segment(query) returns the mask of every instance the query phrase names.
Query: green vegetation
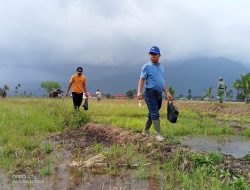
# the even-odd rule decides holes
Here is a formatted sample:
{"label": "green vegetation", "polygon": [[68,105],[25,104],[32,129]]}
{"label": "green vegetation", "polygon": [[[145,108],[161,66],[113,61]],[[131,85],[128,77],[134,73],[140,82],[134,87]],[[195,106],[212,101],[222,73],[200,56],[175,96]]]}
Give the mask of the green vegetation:
{"label": "green vegetation", "polygon": [[[147,109],[145,104],[141,107],[138,106],[138,102],[135,100],[113,100],[114,103],[111,101],[104,100],[101,105],[95,104],[90,104],[91,108],[88,113],[91,115],[93,121],[101,123],[110,124],[115,126],[119,126],[131,129],[136,132],[141,131],[145,123],[147,115]],[[164,102],[161,111],[161,127],[163,134],[172,136],[181,135],[197,134],[202,135],[210,135],[229,134],[233,134],[233,129],[229,128],[224,124],[220,124],[215,120],[208,115],[199,113],[199,112],[192,109],[185,108],[180,111],[180,115],[176,124],[169,123],[166,117],[166,102]],[[153,129],[151,131],[153,134]]]}
{"label": "green vegetation", "polygon": [[175,189],[176,187],[180,187],[180,189],[209,189],[213,190],[224,189],[230,190],[241,189],[249,189],[250,187],[246,182],[244,178],[235,176],[232,176],[229,172],[222,169],[217,166],[217,165],[221,159],[221,156],[213,153],[207,154],[208,155],[195,153],[183,154],[177,152],[173,158],[164,164],[163,169],[165,177],[166,183],[166,189]]}
{"label": "green vegetation", "polygon": [[248,74],[241,74],[241,79],[238,79],[234,81],[233,86],[237,91],[238,93],[237,92],[237,96],[236,98],[241,100],[242,99],[246,101],[247,103],[249,102],[250,88],[250,73],[246,73]]}
{"label": "green vegetation", "polygon": [[9,92],[9,87],[6,85],[4,85],[2,89],[0,86],[0,97],[5,98],[7,95],[8,90]]}
{"label": "green vegetation", "polygon": [[126,96],[129,98],[133,98],[136,94],[137,90],[136,89],[130,90],[132,89],[128,90],[126,93]]}
{"label": "green vegetation", "polygon": [[78,127],[89,121],[89,117],[84,112],[76,113],[73,111],[69,101],[63,100],[38,99],[26,98],[10,98],[0,102],[0,167],[4,168],[10,172],[14,171],[17,166],[28,167],[32,170],[37,164],[36,159],[46,157],[46,155],[53,151],[53,147],[50,141],[44,143],[43,140],[55,133],[61,131],[67,127],[68,128]]}
{"label": "green vegetation", "polygon": [[52,81],[45,81],[41,83],[41,88],[44,88],[46,91],[48,96],[50,93],[51,93],[53,89],[60,89],[61,87],[61,86],[58,82]]}
{"label": "green vegetation", "polygon": [[213,88],[211,87],[209,87],[207,91],[205,96],[208,98],[209,98],[210,101],[212,97],[212,94]]}
{"label": "green vegetation", "polygon": [[145,179],[152,178],[161,181],[161,186],[165,189],[176,189],[177,186],[180,189],[202,189],[200,190],[212,189],[216,190],[221,189],[233,190],[237,189],[241,190],[245,190],[250,188],[249,184],[247,184],[245,179],[240,176],[233,176],[230,172],[223,169],[218,165],[223,159],[223,156],[217,153],[210,153],[206,154],[193,152],[176,152],[165,162],[158,162],[156,153],[150,157],[144,155],[152,151],[157,147],[163,146],[165,145],[154,144],[150,147],[140,144],[135,145],[130,143],[121,146],[115,145],[105,149],[100,149],[95,147],[102,147],[102,145],[94,144],[91,148],[91,150],[100,150],[95,153],[102,153],[107,157],[108,163],[108,167],[105,172],[114,175],[122,175],[132,169],[135,171],[135,176],[139,179]]}
{"label": "green vegetation", "polygon": [[[53,161],[51,155],[55,149],[52,141],[48,140],[50,136],[60,132],[64,130],[68,130],[79,127],[90,121],[123,127],[137,132],[141,131],[147,116],[147,109],[145,104],[139,108],[137,100],[104,100],[99,104],[94,100],[89,101],[90,110],[84,111],[83,109],[78,112],[73,111],[72,99],[26,98],[11,98],[0,101],[0,167],[11,173],[17,168],[27,168],[31,171],[36,169],[43,176],[53,174]],[[245,179],[240,176],[233,176],[228,172],[218,167],[218,163],[224,158],[220,155],[212,153],[205,154],[177,152],[166,161],[161,162],[157,161],[161,157],[160,153],[153,154],[152,157],[146,156],[153,150],[149,146],[130,143],[122,146],[114,145],[108,148],[98,143],[94,143],[88,151],[92,154],[103,153],[107,157],[108,163],[107,173],[119,175],[124,171],[128,171],[133,169],[135,176],[140,179],[155,178],[159,180],[164,180],[164,189],[173,189],[177,187],[181,189],[248,189],[249,187]],[[249,122],[249,118],[242,116],[231,116],[224,114],[215,115],[209,112],[198,112],[196,109],[186,108],[181,109],[177,124],[170,124],[166,118],[166,103],[165,100],[161,112],[162,133],[169,138],[167,143],[178,144],[175,136],[192,134],[203,135],[233,134],[234,130],[227,125],[227,123],[237,118],[243,122]],[[242,134],[250,136],[250,129],[245,129]],[[151,166],[146,164],[151,162]]]}
{"label": "green vegetation", "polygon": [[43,145],[43,149],[46,154],[50,154],[53,150],[53,148],[51,142],[52,141],[47,141],[49,142],[45,142]]}
{"label": "green vegetation", "polygon": [[42,176],[51,175],[53,171],[53,168],[51,163],[50,160],[47,164],[46,166],[45,164],[45,166],[41,168],[40,173]]}

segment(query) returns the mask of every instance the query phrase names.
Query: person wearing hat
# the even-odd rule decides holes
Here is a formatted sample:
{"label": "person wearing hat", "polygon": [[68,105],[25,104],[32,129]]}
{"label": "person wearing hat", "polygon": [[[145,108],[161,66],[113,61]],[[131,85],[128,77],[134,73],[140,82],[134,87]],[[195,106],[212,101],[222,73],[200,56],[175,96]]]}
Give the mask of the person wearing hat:
{"label": "person wearing hat", "polygon": [[153,124],[155,133],[155,137],[157,141],[163,141],[164,139],[165,138],[161,135],[160,126],[160,121],[159,116],[160,118],[159,110],[161,109],[162,103],[162,92],[164,92],[168,99],[172,101],[172,96],[171,94],[167,92],[167,88],[165,82],[165,74],[164,67],[159,63],[160,55],[161,57],[160,50],[157,46],[152,46],[148,53],[150,61],[143,66],[141,72],[139,81],[138,86],[138,92],[137,96],[140,101],[142,98],[142,90],[145,83],[145,101],[147,105],[148,111],[148,118],[145,124],[145,126],[142,132],[143,135],[148,136],[149,134],[149,130],[152,124]]}
{"label": "person wearing hat", "polygon": [[224,100],[224,98],[227,87],[224,82],[222,77],[219,77],[218,82],[217,93],[217,97],[220,103],[222,103]]}
{"label": "person wearing hat", "polygon": [[74,109],[78,112],[83,99],[83,91],[85,94],[86,98],[88,98],[88,94],[86,86],[86,77],[82,74],[83,70],[83,68],[81,67],[77,67],[76,72],[71,78],[66,91],[65,95],[67,98],[68,94],[68,93],[72,85],[73,85],[72,89],[72,93]]}

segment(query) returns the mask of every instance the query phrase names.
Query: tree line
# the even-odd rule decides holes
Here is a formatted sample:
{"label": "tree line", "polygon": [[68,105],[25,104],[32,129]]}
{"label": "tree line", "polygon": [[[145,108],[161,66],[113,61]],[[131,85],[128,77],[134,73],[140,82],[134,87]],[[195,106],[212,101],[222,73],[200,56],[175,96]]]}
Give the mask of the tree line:
{"label": "tree line", "polygon": [[[241,78],[234,81],[233,84],[233,88],[236,89],[236,93],[235,98],[237,101],[244,101],[248,103],[249,103],[250,99],[250,73],[243,73],[242,75],[241,73]],[[189,100],[190,100],[193,98],[202,99],[207,98],[208,100],[212,100],[213,98],[212,94],[213,88],[211,87],[209,87],[204,95],[199,97],[193,97],[192,94],[192,90],[190,89],[189,88],[187,94],[186,98],[184,95],[180,94],[177,98],[185,98]],[[234,93],[232,89],[228,90],[230,91],[226,91],[226,99],[230,101],[234,100]],[[173,95],[175,95],[175,92],[171,86],[169,88],[169,92],[173,91]]]}
{"label": "tree line", "polygon": [[[250,100],[250,73],[245,73],[241,74],[240,79],[235,80],[233,83],[233,88],[236,89],[236,97],[235,95],[236,100],[240,101],[244,101],[248,103]],[[45,81],[40,84],[40,87],[44,89],[48,96],[53,90],[57,89],[61,89],[61,85],[58,82],[54,81]],[[0,87],[0,96],[4,98],[5,96],[6,98],[8,91],[9,93],[9,88],[6,84],[2,87]],[[135,89],[131,89],[126,92],[126,96],[129,98],[132,98],[136,96],[137,90]],[[192,90],[188,89],[186,97],[182,94],[177,97],[180,98],[186,98],[190,100],[195,97],[192,96]],[[205,97],[209,99],[212,99],[212,87],[209,87],[205,95],[200,97],[200,98],[204,98]],[[226,92],[226,99],[232,101],[234,98],[234,94],[232,89]],[[18,95],[18,93],[21,87],[21,84],[18,84],[15,88],[14,95]],[[168,90],[169,90],[173,97],[175,97],[175,91],[171,85],[170,85]],[[106,97],[109,98],[113,98],[112,94],[107,94]],[[27,96],[27,95],[26,91],[23,91],[22,96]]]}

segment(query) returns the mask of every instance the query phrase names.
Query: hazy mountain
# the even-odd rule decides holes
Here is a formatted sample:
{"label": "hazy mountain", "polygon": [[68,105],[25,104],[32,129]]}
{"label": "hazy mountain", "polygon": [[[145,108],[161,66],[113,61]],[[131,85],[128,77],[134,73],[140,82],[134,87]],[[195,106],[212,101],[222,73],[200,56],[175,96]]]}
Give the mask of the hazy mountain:
{"label": "hazy mountain", "polygon": [[[200,95],[204,94],[207,89],[212,85],[214,93],[217,85],[217,81],[219,77],[223,77],[228,87],[228,89],[232,89],[232,84],[235,79],[240,78],[240,74],[245,73],[250,71],[250,69],[238,62],[230,60],[225,58],[220,57],[218,58],[203,58],[191,59],[183,62],[179,64],[169,63],[167,64],[163,63],[165,68],[166,74],[167,86],[172,85],[175,90],[177,94],[181,94],[186,95],[189,88],[191,89],[194,95]],[[100,76],[107,72],[110,73],[106,76],[94,79],[89,79],[89,86],[92,91],[99,87],[101,91],[114,93],[121,92],[125,92],[129,89],[137,89],[138,81],[142,64],[136,66],[122,66],[116,67],[108,66],[104,66],[100,68],[96,67],[89,68],[89,70],[95,70],[97,76]],[[90,73],[86,73],[90,76],[94,76]]]}
{"label": "hazy mountain", "polygon": [[181,93],[186,95],[189,88],[192,89],[193,95],[201,95],[205,93],[210,86],[215,90],[213,90],[214,94],[217,86],[217,82],[219,77],[223,77],[225,82],[228,86],[228,90],[232,88],[233,81],[240,77],[240,74],[245,73],[250,71],[250,69],[238,62],[223,58],[203,58],[188,60],[178,65],[173,65],[166,68],[168,74],[167,76],[169,83],[173,85],[179,95]]}
{"label": "hazy mountain", "polygon": [[[217,81],[219,77],[223,77],[229,89],[230,89],[234,80],[240,78],[240,74],[250,72],[250,68],[247,67],[238,62],[220,57],[218,58],[201,58],[191,59],[177,63],[170,63],[162,61],[162,64],[165,66],[167,86],[172,85],[178,95],[183,94],[185,97],[189,88],[191,89],[193,95],[203,95],[211,85],[213,87],[213,91],[215,94],[215,89],[217,85]],[[88,89],[93,93],[98,88],[105,93],[124,93],[130,89],[137,89],[140,73],[143,63],[140,63],[131,65],[124,63],[119,65],[113,66],[108,65],[102,66],[84,65],[84,73],[87,77]],[[32,92],[33,94],[40,95],[45,94],[44,90],[40,88],[40,81],[32,81],[29,84],[23,83],[19,92],[23,92],[24,90],[28,93]],[[66,76],[57,71],[55,74],[54,78],[49,78],[45,80],[54,80],[58,82],[62,85],[62,89],[65,90],[68,82],[72,73],[68,73]],[[11,89],[11,93],[13,95],[14,87],[12,84]],[[72,69],[72,66],[67,70]]]}

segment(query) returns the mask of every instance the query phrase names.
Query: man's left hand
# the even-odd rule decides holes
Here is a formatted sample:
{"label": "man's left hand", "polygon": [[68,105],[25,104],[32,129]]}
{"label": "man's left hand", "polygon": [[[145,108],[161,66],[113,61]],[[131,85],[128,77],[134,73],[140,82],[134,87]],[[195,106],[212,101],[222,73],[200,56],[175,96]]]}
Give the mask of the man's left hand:
{"label": "man's left hand", "polygon": [[173,98],[171,94],[169,93],[166,94],[168,100],[171,101],[173,100]]}

